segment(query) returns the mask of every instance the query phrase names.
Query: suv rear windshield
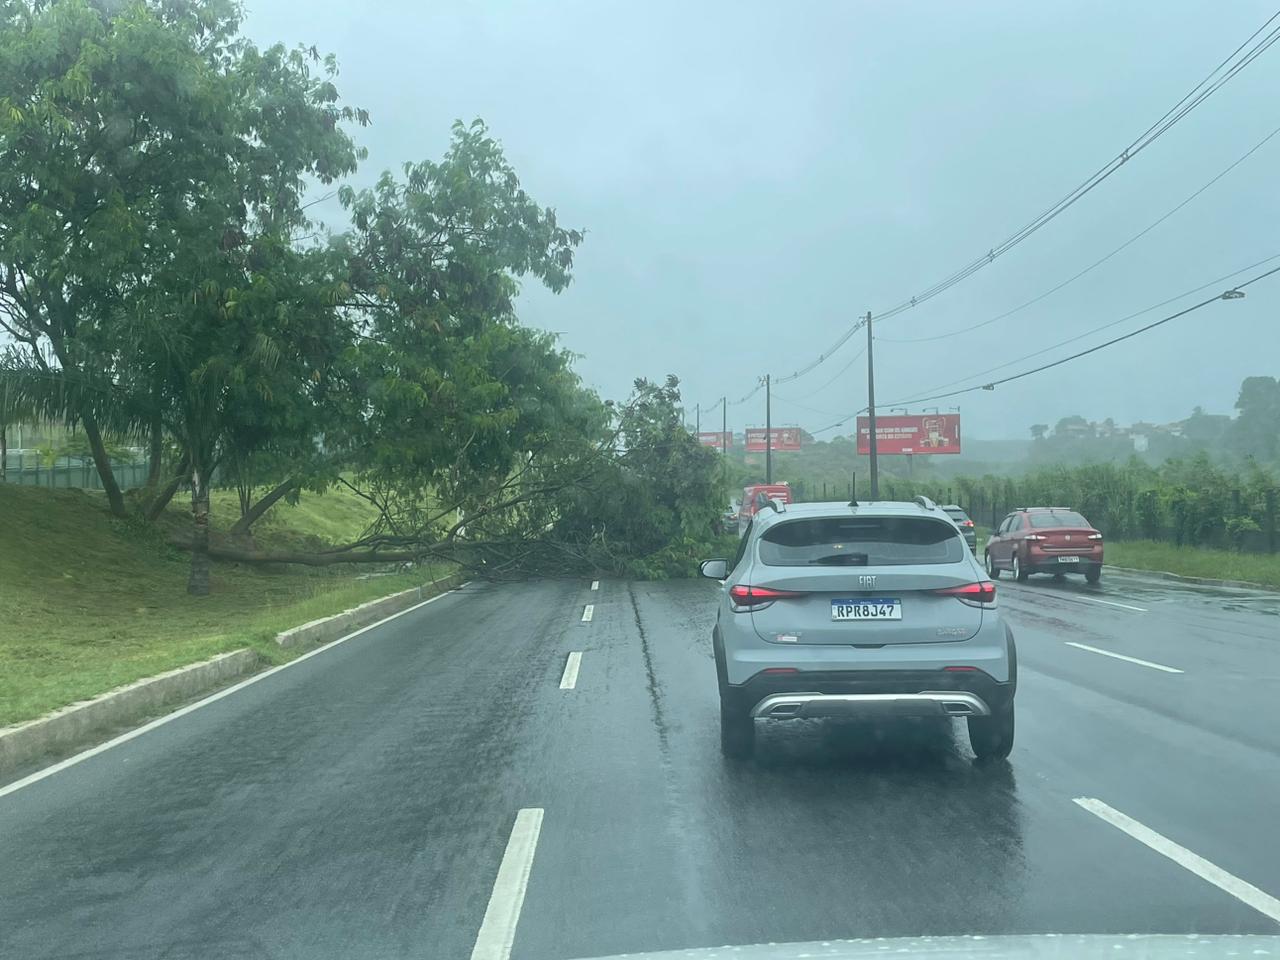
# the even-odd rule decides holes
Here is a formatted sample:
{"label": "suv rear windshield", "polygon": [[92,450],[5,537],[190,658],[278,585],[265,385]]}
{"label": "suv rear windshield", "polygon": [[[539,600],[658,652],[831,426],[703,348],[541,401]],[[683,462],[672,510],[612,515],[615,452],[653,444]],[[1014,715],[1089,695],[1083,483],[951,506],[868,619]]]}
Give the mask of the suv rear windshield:
{"label": "suv rear windshield", "polygon": [[952,563],[962,561],[968,549],[954,527],[933,519],[908,517],[830,517],[789,521],[772,527],[760,538],[759,557],[764,564],[772,566],[873,566]]}
{"label": "suv rear windshield", "polygon": [[1028,514],[1031,526],[1038,529],[1068,527],[1079,527],[1090,528],[1088,521],[1081,515],[1072,511],[1059,511],[1046,513],[1032,513]]}
{"label": "suv rear windshield", "polygon": [[944,511],[954,520],[959,521],[969,519],[968,516],[963,509],[955,508],[944,508]]}

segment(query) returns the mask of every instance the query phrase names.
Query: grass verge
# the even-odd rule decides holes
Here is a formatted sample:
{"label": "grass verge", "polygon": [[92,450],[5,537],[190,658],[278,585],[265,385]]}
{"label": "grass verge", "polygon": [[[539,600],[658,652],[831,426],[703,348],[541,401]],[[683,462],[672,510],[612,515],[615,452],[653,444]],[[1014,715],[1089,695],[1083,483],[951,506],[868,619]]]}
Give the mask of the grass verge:
{"label": "grass verge", "polygon": [[1165,571],[1184,576],[1246,581],[1280,588],[1280,555],[1248,554],[1216,549],[1181,547],[1165,543],[1149,541],[1113,541],[1106,544],[1105,553],[1107,563],[1122,567],[1154,571]]}
{"label": "grass verge", "polygon": [[[451,573],[443,568],[382,575],[372,567],[314,570],[292,568],[265,569],[236,564],[214,564],[212,596],[196,599],[185,594],[189,557],[166,543],[160,529],[109,517],[97,495],[75,490],[56,490],[0,484],[0,726],[24,721],[124,684],[244,646],[256,647],[271,662],[281,662],[297,655],[274,644],[276,632]],[[355,497],[332,494],[303,500],[299,507],[276,506],[266,532],[272,539],[311,538],[362,525]]]}

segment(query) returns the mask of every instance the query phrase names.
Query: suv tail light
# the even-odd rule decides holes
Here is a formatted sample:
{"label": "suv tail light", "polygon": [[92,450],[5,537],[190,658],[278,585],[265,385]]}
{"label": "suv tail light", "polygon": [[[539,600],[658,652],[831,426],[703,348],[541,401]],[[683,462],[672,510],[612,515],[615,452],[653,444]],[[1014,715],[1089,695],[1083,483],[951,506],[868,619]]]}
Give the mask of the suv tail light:
{"label": "suv tail light", "polygon": [[1088,535],[1087,539],[1092,540],[1099,541],[1103,539],[1103,535],[1100,533],[1093,533]]}
{"label": "suv tail light", "polygon": [[1023,538],[1028,541],[1043,541],[1047,539],[1046,536],[1038,534],[1028,534]]}
{"label": "suv tail light", "polygon": [[797,598],[805,595],[804,592],[780,590],[743,584],[739,584],[730,588],[730,597],[735,606],[742,607],[751,607],[763,605],[781,599]]}
{"label": "suv tail light", "polygon": [[965,519],[967,520],[962,521],[960,525],[966,528],[971,528],[974,526],[974,522],[970,519]]}
{"label": "suv tail light", "polygon": [[982,605],[995,603],[996,597],[996,584],[991,581],[981,581],[960,586],[935,590],[935,594],[945,596],[953,596],[965,603],[971,605]]}

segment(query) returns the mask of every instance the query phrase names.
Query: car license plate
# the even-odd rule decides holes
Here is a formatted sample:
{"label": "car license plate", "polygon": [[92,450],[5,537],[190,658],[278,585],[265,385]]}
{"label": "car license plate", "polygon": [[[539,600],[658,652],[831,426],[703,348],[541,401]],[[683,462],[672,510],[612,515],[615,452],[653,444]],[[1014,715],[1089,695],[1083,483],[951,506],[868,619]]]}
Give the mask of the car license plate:
{"label": "car license plate", "polygon": [[868,598],[866,599],[837,599],[831,601],[831,620],[836,621],[865,620],[901,620],[901,600],[894,598]]}
{"label": "car license plate", "polygon": [[1078,563],[1080,558],[1077,556],[1061,556],[1057,559],[1059,563]]}

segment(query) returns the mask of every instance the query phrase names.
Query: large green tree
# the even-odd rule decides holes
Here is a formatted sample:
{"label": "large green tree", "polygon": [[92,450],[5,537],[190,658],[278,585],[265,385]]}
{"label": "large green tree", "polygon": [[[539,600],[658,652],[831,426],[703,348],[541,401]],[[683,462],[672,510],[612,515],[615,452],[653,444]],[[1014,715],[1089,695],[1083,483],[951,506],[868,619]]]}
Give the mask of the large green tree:
{"label": "large green tree", "polygon": [[570,282],[573,253],[583,234],[559,227],[554,211],[538,206],[525,192],[499,146],[479,121],[454,126],[452,143],[441,161],[406,164],[403,179],[385,173],[371,190],[340,192],[354,229],[340,243],[348,259],[350,296],[342,304],[359,344],[351,357],[349,407],[342,423],[328,438],[354,474],[405,503],[424,502],[429,497],[475,508],[476,493],[506,480],[517,457],[532,450],[545,428],[548,412],[561,391],[539,392],[568,374],[567,358],[554,349],[551,340],[517,327],[514,304],[519,278],[527,275],[558,292]]}
{"label": "large green tree", "polygon": [[228,0],[144,0],[97,5],[83,0],[11,0],[0,5],[0,311],[6,331],[24,350],[14,374],[84,427],[112,512],[126,512],[103,441],[103,427],[141,432],[165,421],[185,447],[196,522],[191,591],[207,591],[207,491],[236,391],[286,400],[299,366],[289,355],[314,338],[296,329],[313,318],[303,306],[316,292],[293,281],[303,266],[289,238],[307,225],[302,200],[307,179],[328,183],[354,170],[359,154],[342,125],[365,116],[339,104],[332,60],[278,46],[261,50],[239,36],[240,9]]}
{"label": "large green tree", "polygon": [[1264,462],[1276,462],[1280,457],[1280,380],[1270,376],[1255,376],[1244,379],[1235,405],[1238,414],[1231,428],[1229,437],[1232,448],[1239,455],[1253,457]]}

